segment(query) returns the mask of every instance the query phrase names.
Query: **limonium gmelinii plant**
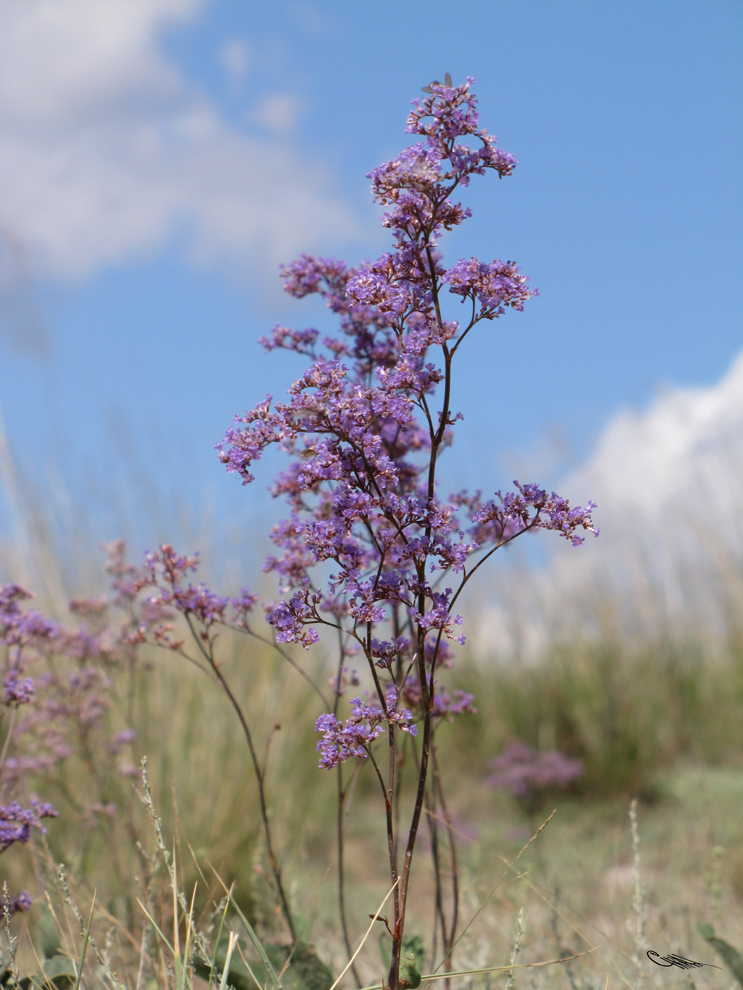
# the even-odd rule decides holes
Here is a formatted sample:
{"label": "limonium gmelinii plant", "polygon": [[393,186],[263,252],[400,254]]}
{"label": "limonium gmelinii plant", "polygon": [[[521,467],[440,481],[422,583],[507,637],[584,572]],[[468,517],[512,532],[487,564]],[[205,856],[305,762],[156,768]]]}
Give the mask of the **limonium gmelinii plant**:
{"label": "limonium gmelinii plant", "polygon": [[[517,163],[480,124],[471,78],[457,86],[432,82],[408,117],[406,131],[419,139],[396,158],[370,172],[374,200],[386,209],[381,222],[394,236],[391,251],[355,269],[338,260],[304,256],[283,270],[284,290],[298,299],[317,292],[340,321],[337,336],[276,326],[264,347],[294,351],[310,359],[308,370],[289,388],[289,401],[273,403],[271,395],[236,420],[219,446],[221,461],[247,484],[255,479],[250,469],[268,447],[278,443],[289,455],[290,467],[276,478],[273,493],[288,500],[289,516],[272,530],[276,551],[265,566],[278,577],[281,599],[264,608],[277,643],[318,644],[320,628],[332,630],[338,645],[334,705],[316,721],[320,768],[331,770],[351,761],[367,761],[378,779],[386,824],[393,917],[386,922],[391,942],[388,990],[409,986],[413,978],[404,967],[404,930],[414,853],[425,808],[429,825],[446,822],[453,857],[453,838],[438,767],[437,726],[472,707],[473,698],[460,692],[447,693],[439,684],[439,673],[453,662],[452,642],[465,643],[456,604],[467,583],[496,550],[532,529],[552,529],[577,547],[593,528],[590,501],[584,510],[532,484],[515,483],[515,490],[488,498],[462,492],[442,498],[436,481],[439,457],[462,417],[453,408],[455,358],[462,345],[487,348],[486,326],[511,310],[521,311],[535,292],[515,263],[464,258],[447,267],[439,248],[440,237],[472,214],[452,197],[476,175],[510,176]],[[437,921],[444,957],[450,959],[456,925],[456,888],[446,910],[437,886]],[[350,663],[363,664],[370,689],[353,697],[347,710],[342,696],[356,679]],[[411,805],[403,811],[399,775],[412,767],[414,783]]]}

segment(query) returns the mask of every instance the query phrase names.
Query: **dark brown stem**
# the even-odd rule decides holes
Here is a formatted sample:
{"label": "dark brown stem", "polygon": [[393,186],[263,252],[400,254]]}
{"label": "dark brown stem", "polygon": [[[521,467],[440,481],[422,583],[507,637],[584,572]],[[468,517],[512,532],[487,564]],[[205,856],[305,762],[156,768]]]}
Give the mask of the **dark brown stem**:
{"label": "dark brown stem", "polygon": [[[425,800],[426,781],[431,744],[432,726],[432,713],[433,695],[424,714],[423,737],[418,784],[412,819],[398,888],[400,908],[395,920],[392,945],[392,957],[387,984],[388,990],[399,990],[399,974],[407,898],[414,850]],[[425,686],[425,673],[421,684]],[[397,876],[393,876],[393,882]]]}
{"label": "dark brown stem", "polygon": [[[393,813],[393,804],[395,797],[396,743],[396,736],[394,724],[389,723],[388,744],[388,776],[387,789],[385,795],[386,822],[387,828],[388,852],[390,867],[390,874],[393,884],[398,880],[397,848],[397,839]],[[393,892],[394,920],[395,928],[399,922],[401,906],[398,884]]]}

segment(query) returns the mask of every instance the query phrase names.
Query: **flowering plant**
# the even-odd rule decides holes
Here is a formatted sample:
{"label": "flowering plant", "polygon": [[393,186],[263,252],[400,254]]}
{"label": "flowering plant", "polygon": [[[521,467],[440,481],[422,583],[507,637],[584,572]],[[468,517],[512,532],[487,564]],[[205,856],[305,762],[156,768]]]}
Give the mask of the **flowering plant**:
{"label": "flowering plant", "polygon": [[[289,390],[289,402],[274,404],[271,396],[237,419],[218,447],[221,461],[246,484],[255,479],[250,468],[275,443],[288,453],[291,466],[276,479],[273,494],[287,498],[290,513],[271,533],[276,548],[265,568],[278,576],[280,599],[263,607],[277,651],[296,667],[282,644],[316,645],[325,629],[337,645],[332,704],[300,667],[326,708],[317,720],[319,767],[337,772],[339,901],[343,934],[350,953],[344,894],[345,763],[373,768],[384,806],[393,915],[387,926],[388,990],[418,986],[420,953],[404,930],[412,865],[425,809],[436,886],[433,952],[449,970],[457,929],[458,895],[454,832],[445,797],[437,745],[440,726],[473,708],[473,696],[441,687],[440,676],[453,663],[452,643],[465,643],[457,602],[468,582],[496,550],[532,529],[552,529],[577,547],[593,528],[591,512],[528,483],[489,499],[462,491],[442,498],[438,485],[438,458],[462,417],[453,408],[454,358],[467,337],[474,342],[478,325],[522,308],[535,293],[514,263],[468,258],[446,268],[437,242],[471,214],[452,195],[475,175],[509,176],[517,164],[481,126],[470,79],[456,87],[448,77],[427,87],[408,118],[407,131],[422,139],[369,174],[375,200],[387,209],[381,222],[394,233],[392,249],[374,262],[353,269],[341,261],[304,256],[283,270],[284,289],[297,298],[319,293],[340,321],[338,336],[276,326],[265,347],[295,351],[312,362]],[[29,839],[57,810],[23,791],[26,779],[63,764],[77,748],[104,785],[106,800],[84,808],[86,818],[116,815],[110,796],[111,770],[127,778],[138,772],[120,756],[136,734],[127,718],[123,730],[104,739],[104,714],[112,703],[112,671],[135,669],[141,645],[157,645],[196,663],[224,691],[239,720],[256,780],[267,855],[281,912],[296,948],[297,932],[272,837],[265,781],[266,767],[244,709],[215,654],[220,631],[226,628],[261,638],[250,625],[258,597],[245,590],[236,598],[222,597],[188,579],[199,563],[164,544],[138,568],[127,564],[121,541],[109,547],[110,597],[70,603],[81,624],[72,633],[19,604],[31,596],[16,584],[0,588],[0,852]],[[29,907],[26,891],[6,901],[6,914]],[[352,666],[357,657],[367,674],[367,694]],[[404,777],[412,778],[412,800],[407,808]],[[343,711],[342,698],[353,687],[350,713]],[[441,869],[447,849],[450,870]]]}
{"label": "flowering plant", "polygon": [[[304,256],[283,270],[284,289],[298,299],[317,292],[341,323],[337,337],[276,326],[264,347],[294,351],[311,359],[309,369],[289,388],[290,401],[273,403],[271,395],[236,420],[218,447],[221,461],[246,484],[255,479],[250,469],[270,445],[278,444],[289,454],[290,467],[277,478],[272,493],[287,498],[290,514],[271,533],[277,551],[265,565],[278,576],[281,598],[264,609],[277,643],[317,644],[321,628],[333,631],[337,645],[334,708],[318,718],[320,767],[339,770],[347,760],[369,760],[378,779],[385,807],[393,913],[388,988],[398,990],[414,978],[401,968],[407,900],[414,852],[424,807],[434,832],[444,820],[453,858],[453,837],[438,770],[435,739],[439,723],[472,708],[473,698],[460,692],[452,697],[439,687],[438,673],[452,664],[451,642],[465,643],[455,605],[467,582],[496,550],[531,529],[552,529],[578,547],[593,528],[591,512],[528,483],[487,500],[464,491],[442,499],[437,488],[438,459],[462,417],[452,409],[454,358],[467,337],[474,342],[477,325],[522,309],[535,292],[513,261],[464,259],[445,267],[438,245],[442,233],[462,223],[471,213],[451,196],[474,176],[493,171],[505,179],[518,164],[480,124],[471,78],[460,86],[432,82],[407,118],[407,132],[423,138],[369,174],[375,201],[387,208],[381,223],[393,233],[392,251],[355,269],[338,260]],[[338,718],[353,656],[362,656],[370,679],[373,701],[355,698],[345,723]],[[450,913],[445,912],[437,868],[437,929],[441,934],[445,961],[450,965],[456,924],[456,873]],[[399,829],[403,753],[414,746],[415,795],[405,831]],[[463,320],[448,312],[452,297],[465,307]],[[377,756],[384,735],[389,756],[384,762]],[[341,805],[345,794],[341,776],[338,789]],[[338,867],[343,871],[341,835]]]}
{"label": "flowering plant", "polygon": [[555,750],[539,753],[518,739],[511,739],[501,754],[490,762],[490,770],[495,771],[486,778],[486,783],[493,788],[508,788],[513,796],[527,809],[535,807],[544,792],[557,788],[564,789],[580,777],[584,770],[583,762],[578,759],[572,759]]}
{"label": "flowering plant", "polygon": [[[69,603],[70,612],[80,621],[76,628],[68,629],[24,604],[34,596],[17,584],[0,586],[0,836],[0,853],[29,842],[34,832],[46,833],[42,819],[58,817],[57,802],[40,801],[32,791],[35,781],[54,786],[67,805],[74,806],[88,835],[101,819],[110,823],[117,815],[115,779],[136,777],[137,771],[125,757],[136,735],[130,727],[110,735],[111,722],[106,716],[115,699],[113,672],[136,663],[126,642],[128,625],[117,626],[110,620],[106,599],[80,599]],[[28,910],[32,901],[25,891],[5,901],[5,914]],[[90,779],[79,796],[66,773],[76,776],[73,767],[79,759]]]}

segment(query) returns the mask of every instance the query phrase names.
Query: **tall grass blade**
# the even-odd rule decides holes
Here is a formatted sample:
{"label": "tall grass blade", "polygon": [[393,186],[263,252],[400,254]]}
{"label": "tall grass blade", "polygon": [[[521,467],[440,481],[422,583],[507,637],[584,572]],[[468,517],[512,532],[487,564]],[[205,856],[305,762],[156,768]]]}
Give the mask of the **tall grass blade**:
{"label": "tall grass blade", "polygon": [[91,907],[88,920],[84,934],[82,952],[80,962],[77,968],[77,977],[74,986],[74,990],[79,990],[83,972],[83,968],[87,951],[95,904],[96,892],[94,891]]}
{"label": "tall grass blade", "polygon": [[244,915],[232,894],[232,889],[228,889],[214,867],[210,865],[215,875],[236,911],[257,951],[265,968],[265,971],[271,981],[274,990],[281,990],[282,986],[280,979],[275,970],[259,938],[250,923]]}
{"label": "tall grass blade", "polygon": [[219,990],[226,990],[228,977],[233,953],[238,940],[238,935],[234,932],[230,932],[229,939],[229,943],[225,960],[224,968],[222,974],[219,986]]}
{"label": "tall grass blade", "polygon": [[175,951],[173,947],[142,902],[138,898],[137,901],[148,919],[153,926],[160,937],[169,950],[175,957]]}

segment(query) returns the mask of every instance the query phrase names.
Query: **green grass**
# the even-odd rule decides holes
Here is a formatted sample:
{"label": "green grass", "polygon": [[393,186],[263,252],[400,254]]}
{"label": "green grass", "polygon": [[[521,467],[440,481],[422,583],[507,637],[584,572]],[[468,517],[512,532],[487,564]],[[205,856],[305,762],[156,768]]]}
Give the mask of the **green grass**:
{"label": "green grass", "polygon": [[540,750],[556,749],[584,761],[585,771],[575,790],[588,799],[603,799],[635,795],[648,799],[658,796],[659,775],[683,759],[705,765],[730,764],[743,768],[743,650],[736,642],[707,660],[691,648],[684,650],[663,641],[629,649],[615,641],[587,643],[577,638],[571,649],[556,649],[539,665],[492,666],[472,661],[457,673],[459,683],[476,694],[479,712],[463,730],[466,743],[455,748],[463,772],[468,762],[475,773],[483,773],[489,759],[513,736]]}
{"label": "green grass", "polygon": [[[714,650],[659,634],[653,642],[629,644],[613,633],[591,642],[582,637],[548,650],[540,665],[496,665],[489,657],[466,655],[453,668],[451,684],[475,693],[479,713],[440,728],[439,744],[451,809],[461,833],[461,927],[472,921],[456,950],[457,969],[509,965],[520,909],[526,918],[518,964],[595,950],[568,965],[513,971],[514,988],[564,987],[568,990],[611,987],[725,987],[732,981],[717,970],[667,971],[634,964],[632,852],[628,814],[631,798],[637,797],[648,947],[720,963],[696,929],[697,920],[713,922],[717,935],[743,947],[743,838],[739,827],[743,797],[743,643],[733,636]],[[138,730],[132,758],[147,754],[153,799],[178,865],[178,884],[188,909],[178,908],[182,958],[194,885],[192,938],[201,933],[210,952],[233,926],[248,965],[264,966],[234,908],[226,911],[220,877],[233,888],[234,903],[279,959],[283,931],[267,874],[254,779],[237,721],[220,689],[182,659],[168,652],[152,652],[136,675],[131,719],[114,709],[108,714],[110,734],[130,724]],[[174,949],[173,894],[149,817],[128,778],[93,779],[84,761],[74,758],[63,771],[33,782],[38,793],[61,808],[44,841],[3,855],[2,874],[12,892],[27,887],[37,901],[28,916],[11,919],[21,973],[37,973],[46,946],[79,961],[83,942],[81,928],[54,879],[58,863],[65,862],[71,894],[85,922],[96,894],[90,935],[127,989],[175,985],[175,959],[140,907],[141,900]],[[224,671],[247,712],[261,755],[268,749],[267,789],[275,841],[303,938],[336,975],[348,962],[337,919],[335,876],[335,775],[317,769],[313,726],[321,705],[293,670],[264,647],[226,634],[222,642]],[[347,837],[348,900],[353,940],[359,940],[388,890],[384,829],[377,787],[367,766],[356,788]],[[489,762],[513,736],[542,751],[555,748],[585,761],[585,773],[568,795],[546,794],[539,810],[529,815],[508,795],[485,786]],[[431,948],[432,872],[424,841],[416,853],[409,931]],[[51,574],[41,603],[62,612],[66,569],[39,551],[36,572]],[[370,985],[382,975],[375,930],[359,956],[359,970]],[[321,684],[333,673],[320,651],[297,651],[295,657]],[[92,945],[87,948],[84,986],[113,986]],[[117,803],[117,816],[86,823],[79,808],[103,800]],[[457,978],[452,987],[506,986],[505,973]],[[555,806],[556,816],[514,864],[520,851]],[[180,984],[202,987],[201,977],[181,965]],[[123,709],[128,695],[124,673],[115,671]],[[88,581],[74,593],[96,592]],[[55,913],[43,908],[46,893]]]}
{"label": "green grass", "polygon": [[[734,652],[694,668],[695,657],[674,658],[655,648],[624,657],[615,644],[556,656],[543,669],[496,670],[472,662],[459,668],[458,683],[475,691],[480,714],[440,728],[440,743],[450,790],[450,804],[461,832],[462,923],[477,915],[456,950],[456,969],[508,964],[519,909],[527,913],[518,962],[534,962],[594,949],[590,955],[556,968],[514,971],[515,986],[601,987],[640,984],[632,956],[632,855],[628,815],[630,797],[638,795],[643,882],[647,893],[647,947],[719,964],[696,930],[697,920],[714,922],[718,935],[743,947],[743,845],[739,825],[743,796],[740,739],[740,659]],[[282,936],[267,878],[253,781],[239,727],[218,687],[178,657],[164,652],[151,656],[152,668],[140,672],[136,689],[137,749],[147,753],[154,801],[179,864],[180,888],[190,902],[195,882],[194,924],[210,938],[223,891],[211,867],[234,889],[235,901],[268,944]],[[335,899],[334,774],[317,770],[312,725],[319,709],[300,678],[285,663],[243,639],[225,643],[225,669],[247,710],[262,751],[270,737],[268,791],[285,878],[304,937],[336,974],[347,961],[339,931]],[[11,889],[47,890],[60,918],[67,910],[53,884],[53,863],[65,862],[81,915],[86,917],[97,891],[92,931],[102,946],[109,930],[116,970],[126,987],[136,987],[140,953],[134,950],[144,936],[162,977],[168,965],[138,901],[150,896],[150,911],[164,932],[172,929],[172,897],[146,812],[126,780],[117,783],[121,816],[86,831],[73,811],[74,802],[94,799],[81,763],[66,774],[67,800],[58,780],[38,780],[38,792],[59,803],[63,816],[50,824],[47,849],[15,849],[3,862]],[[549,795],[539,813],[527,815],[509,795],[486,787],[487,764],[512,734],[545,750],[556,746],[586,760],[586,776],[571,795]],[[347,845],[348,895],[352,933],[359,939],[387,891],[385,841],[379,798],[367,766],[350,811]],[[423,844],[417,853],[409,928],[430,949],[433,889],[430,862]],[[36,969],[29,943],[42,944],[42,908],[37,904],[26,919],[13,919],[13,931],[22,936],[19,957],[28,972]],[[376,931],[359,956],[359,968],[370,985],[381,973]],[[509,872],[507,867],[555,805],[558,812]],[[704,969],[692,973],[697,989],[720,985],[718,970]],[[490,986],[505,976],[459,977],[457,986]],[[641,976],[647,986],[667,986],[648,964]],[[718,893],[706,879],[718,862]],[[74,928],[66,943],[80,946]]]}

